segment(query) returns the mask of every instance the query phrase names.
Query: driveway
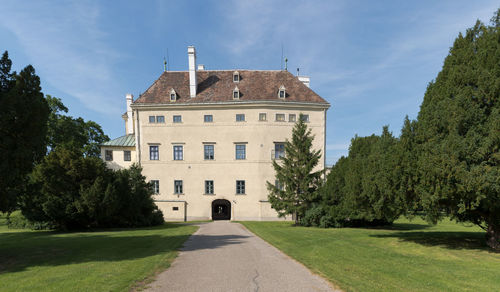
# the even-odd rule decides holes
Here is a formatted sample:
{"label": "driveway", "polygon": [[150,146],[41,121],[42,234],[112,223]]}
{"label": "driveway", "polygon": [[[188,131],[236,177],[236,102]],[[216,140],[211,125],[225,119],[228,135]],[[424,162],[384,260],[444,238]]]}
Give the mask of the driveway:
{"label": "driveway", "polygon": [[239,224],[226,221],[217,221],[213,222],[200,224],[200,229],[187,240],[179,255],[169,269],[158,275],[155,281],[151,283],[146,291],[335,291],[327,281],[318,276],[314,275],[306,268],[250,232]]}

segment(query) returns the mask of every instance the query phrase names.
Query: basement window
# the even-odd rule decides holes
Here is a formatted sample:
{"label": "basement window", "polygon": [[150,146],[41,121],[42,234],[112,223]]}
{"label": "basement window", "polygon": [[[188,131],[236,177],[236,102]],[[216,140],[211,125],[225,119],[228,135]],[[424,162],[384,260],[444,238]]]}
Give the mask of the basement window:
{"label": "basement window", "polygon": [[233,74],[233,82],[238,83],[240,80],[240,75],[238,71],[235,71]]}

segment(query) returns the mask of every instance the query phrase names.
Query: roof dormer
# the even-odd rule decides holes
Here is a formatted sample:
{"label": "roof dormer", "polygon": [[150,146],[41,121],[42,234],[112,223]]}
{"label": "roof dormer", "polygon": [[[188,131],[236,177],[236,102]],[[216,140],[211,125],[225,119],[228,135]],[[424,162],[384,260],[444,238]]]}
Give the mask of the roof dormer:
{"label": "roof dormer", "polygon": [[286,95],[286,90],[284,86],[285,85],[281,85],[278,92],[278,97],[281,99],[285,99]]}
{"label": "roof dormer", "polygon": [[174,89],[172,87],[169,93],[170,98],[170,102],[175,102],[177,99],[177,95]]}
{"label": "roof dormer", "polygon": [[240,92],[238,87],[236,86],[233,90],[233,99],[238,100],[239,100],[240,96]]}
{"label": "roof dormer", "polygon": [[240,75],[238,71],[234,71],[233,74],[233,82],[235,83],[239,83],[240,79]]}

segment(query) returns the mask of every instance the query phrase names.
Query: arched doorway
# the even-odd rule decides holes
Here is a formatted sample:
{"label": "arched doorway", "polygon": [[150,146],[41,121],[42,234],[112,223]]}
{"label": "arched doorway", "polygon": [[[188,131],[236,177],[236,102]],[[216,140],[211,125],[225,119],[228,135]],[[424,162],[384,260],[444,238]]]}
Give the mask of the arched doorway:
{"label": "arched doorway", "polygon": [[231,218],[231,205],[229,201],[224,199],[217,199],[212,202],[212,220],[230,220]]}

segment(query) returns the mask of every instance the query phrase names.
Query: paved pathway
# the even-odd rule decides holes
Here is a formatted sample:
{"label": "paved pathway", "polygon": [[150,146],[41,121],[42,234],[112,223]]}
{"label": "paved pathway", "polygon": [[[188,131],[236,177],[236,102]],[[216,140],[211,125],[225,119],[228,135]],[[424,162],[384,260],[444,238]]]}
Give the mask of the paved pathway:
{"label": "paved pathway", "polygon": [[187,240],[179,255],[169,269],[159,275],[146,291],[301,291],[335,291],[327,281],[313,274],[307,269],[247,230],[241,224],[224,221],[217,221],[213,222],[200,224],[200,229]]}

